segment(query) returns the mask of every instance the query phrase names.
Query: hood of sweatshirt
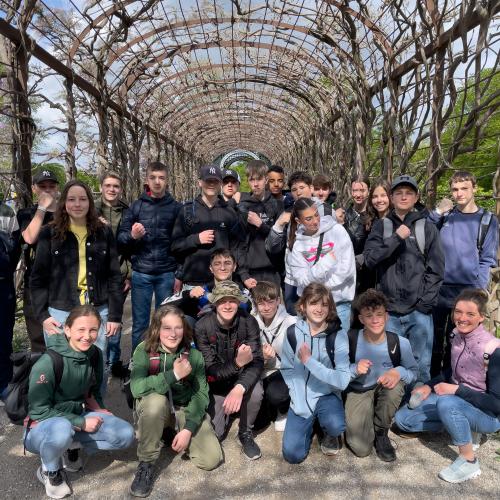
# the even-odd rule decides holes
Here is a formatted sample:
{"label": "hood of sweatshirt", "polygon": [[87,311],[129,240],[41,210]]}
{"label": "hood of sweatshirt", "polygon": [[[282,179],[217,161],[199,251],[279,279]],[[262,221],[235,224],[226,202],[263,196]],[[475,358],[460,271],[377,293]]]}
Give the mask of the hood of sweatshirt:
{"label": "hood of sweatshirt", "polygon": [[316,237],[327,232],[335,226],[339,224],[337,222],[332,216],[329,215],[320,217],[320,225],[318,231],[313,235],[304,235],[305,227],[301,224],[298,225],[296,236],[296,241],[306,241],[312,237]]}

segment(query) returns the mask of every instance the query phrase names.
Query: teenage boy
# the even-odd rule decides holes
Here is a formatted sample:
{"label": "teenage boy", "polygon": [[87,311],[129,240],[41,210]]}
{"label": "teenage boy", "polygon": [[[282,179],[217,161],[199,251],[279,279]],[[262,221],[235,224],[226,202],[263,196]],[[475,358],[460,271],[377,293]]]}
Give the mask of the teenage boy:
{"label": "teenage boy", "polygon": [[20,242],[23,250],[25,267],[23,301],[23,311],[28,335],[33,353],[46,351],[42,324],[34,313],[31,302],[30,281],[31,270],[33,265],[39,235],[42,228],[53,220],[58,198],[59,182],[53,171],[44,168],[33,176],[33,191],[37,198],[37,203],[31,207],[20,209],[17,214],[17,218],[21,234]]}
{"label": "teenage boy", "polygon": [[283,192],[284,182],[284,176],[285,176],[283,167],[277,165],[273,165],[269,167],[266,176],[266,181],[268,189],[272,196],[280,203],[281,212],[284,208],[284,204],[283,206],[284,198]]}
{"label": "teenage boy", "polygon": [[209,269],[211,256],[214,250],[221,249],[229,249],[238,259],[241,230],[237,213],[234,208],[230,207],[220,194],[222,183],[222,173],[216,165],[207,165],[200,168],[198,182],[202,192],[195,199],[184,204],[177,217],[173,231],[171,250],[173,255],[183,264],[182,275],[182,280],[185,285],[194,286],[202,286],[211,281],[212,275]]}
{"label": "teenage boy", "polygon": [[231,415],[240,414],[238,438],[242,446],[242,450],[246,457],[252,460],[260,458],[261,452],[253,437],[252,428],[260,408],[263,392],[260,379],[264,364],[258,324],[254,317],[242,312],[238,305],[248,300],[241,293],[237,284],[230,281],[224,281],[217,284],[209,296],[209,301],[215,305],[215,311],[204,316],[195,324],[195,337],[197,346],[203,355],[210,392],[209,412],[218,438],[222,440],[228,429]]}
{"label": "teenage boy", "polygon": [[390,462],[396,460],[396,453],[387,434],[395,413],[399,407],[404,394],[405,385],[411,384],[416,380],[418,369],[408,340],[386,331],[385,327],[388,320],[387,300],[381,292],[369,289],[358,297],[356,306],[363,329],[349,331],[351,381],[346,391],[345,409],[346,423],[346,442],[355,455],[359,457],[368,456],[374,446],[377,456],[383,461]]}
{"label": "teenage boy", "polygon": [[153,292],[155,296],[155,308],[159,306],[165,298],[171,295],[174,288],[177,263],[171,252],[172,233],[175,221],[181,205],[167,191],[167,168],[162,162],[152,162],[146,168],[146,181],[150,190],[150,194],[143,193],[124,214],[118,232],[117,241],[122,255],[131,255],[132,271],[132,316],[133,320],[132,335],[132,353],[140,342],[144,332],[148,328]]}
{"label": "teenage boy", "polygon": [[276,431],[283,432],[286,424],[286,415],[288,411],[290,400],[288,388],[280,372],[283,344],[288,327],[296,323],[296,317],[289,315],[284,306],[280,302],[280,289],[272,282],[260,281],[251,291],[251,295],[257,310],[256,318],[259,326],[264,359],[264,371],[262,375],[262,380],[264,391],[264,399],[261,408],[262,419],[266,423],[274,419]]}
{"label": "teenage boy", "polygon": [[391,199],[394,209],[383,219],[376,220],[368,237],[364,251],[365,263],[369,269],[376,269],[377,289],[383,292],[388,299],[389,320],[386,329],[408,339],[419,368],[418,381],[425,382],[430,378],[430,367],[433,339],[432,309],[436,305],[439,289],[443,279],[444,267],[444,257],[438,232],[435,226],[425,219],[425,215],[414,208],[419,196],[417,183],[413,177],[404,175],[395,178],[391,186]]}
{"label": "teenage boy", "polygon": [[[287,244],[288,236],[288,230],[293,204],[283,211],[272,228],[266,240],[266,247],[268,252],[275,259],[285,262],[288,254],[288,248]],[[288,181],[289,188],[294,202],[300,198],[310,198],[315,200],[318,208],[318,212],[320,216],[329,215],[333,215],[332,207],[319,199],[314,197],[314,189],[312,177],[305,172],[297,171],[291,174]],[[294,279],[288,271],[284,279],[284,301],[287,312],[292,315],[296,316],[295,305],[298,299],[297,287]]]}
{"label": "teenage boy", "polygon": [[239,203],[241,193],[239,192],[241,179],[237,171],[233,169],[223,169],[222,176],[222,195],[225,201],[234,206]]}
{"label": "teenage boy", "polygon": [[[110,226],[115,237],[116,237],[123,216],[128,207],[126,203],[121,200],[122,191],[121,178],[116,172],[109,171],[102,174],[100,183],[101,195],[95,202],[95,207],[98,214],[103,222]],[[116,376],[121,376],[123,373],[123,367],[121,359],[121,329],[119,329],[117,334],[108,338],[107,351],[106,355],[108,364],[111,368],[111,373]],[[123,289],[123,301],[124,303],[130,286],[131,272],[128,261],[122,256],[120,256],[120,268],[124,284]]]}
{"label": "teenage boy", "polygon": [[490,268],[497,266],[498,238],[498,218],[493,214],[477,206],[475,199],[477,188],[475,176],[468,171],[457,171],[452,176],[449,182],[451,192],[455,205],[449,200],[443,200],[437,208],[429,214],[429,220],[435,224],[439,231],[445,259],[444,281],[439,290],[438,302],[433,311],[434,329],[434,343],[431,370],[431,376],[436,376],[443,370],[450,368],[450,334],[454,327],[451,315],[455,299],[464,289],[473,288],[487,289],[490,278]]}
{"label": "teenage boy", "polygon": [[331,189],[333,189],[331,180],[324,174],[317,174],[313,179],[313,193],[316,198],[320,200],[324,203],[332,207],[334,205],[336,198],[336,193]]}
{"label": "teenage boy", "polygon": [[266,188],[267,165],[263,161],[253,160],[247,164],[246,173],[251,189],[251,193],[243,193],[238,208],[246,235],[241,250],[241,260],[238,271],[242,281],[247,289],[251,289],[260,281],[271,281],[280,286],[280,276],[275,264],[266,251],[266,238],[280,213],[279,204]]}

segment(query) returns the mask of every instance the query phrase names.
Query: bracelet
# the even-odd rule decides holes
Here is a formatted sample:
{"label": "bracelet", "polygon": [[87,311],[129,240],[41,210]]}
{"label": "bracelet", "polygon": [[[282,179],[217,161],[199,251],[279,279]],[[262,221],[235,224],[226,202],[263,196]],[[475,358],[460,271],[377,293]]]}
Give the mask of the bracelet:
{"label": "bracelet", "polygon": [[40,212],[46,213],[47,211],[47,209],[46,208],[41,206],[37,206],[37,210],[42,211]]}

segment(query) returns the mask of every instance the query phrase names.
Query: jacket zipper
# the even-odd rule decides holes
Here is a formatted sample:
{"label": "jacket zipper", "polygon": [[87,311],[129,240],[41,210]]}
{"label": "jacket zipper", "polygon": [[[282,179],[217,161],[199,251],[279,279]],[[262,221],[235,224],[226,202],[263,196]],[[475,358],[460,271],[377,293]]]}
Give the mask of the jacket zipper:
{"label": "jacket zipper", "polygon": [[[311,414],[313,414],[314,413],[312,409],[309,404],[307,394],[307,387],[308,381],[310,377],[310,371],[308,371],[308,373],[305,384],[305,401],[309,410],[310,410]],[[313,341],[312,336],[310,341],[311,351],[311,357],[313,353]],[[304,371],[306,369],[305,365],[304,367]],[[304,335],[304,339],[305,341],[305,337]]]}
{"label": "jacket zipper", "polygon": [[[464,352],[466,348],[466,340],[464,337],[464,346],[460,354],[457,359],[455,366],[454,372],[456,375],[457,371],[457,367],[460,359]],[[457,382],[459,382],[458,379]]]}

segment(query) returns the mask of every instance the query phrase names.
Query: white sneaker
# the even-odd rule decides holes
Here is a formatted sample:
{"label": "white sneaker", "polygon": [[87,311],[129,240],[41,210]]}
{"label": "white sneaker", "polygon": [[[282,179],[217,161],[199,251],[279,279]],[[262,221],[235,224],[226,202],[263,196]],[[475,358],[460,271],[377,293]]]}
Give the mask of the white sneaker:
{"label": "white sneaker", "polygon": [[45,485],[46,496],[55,499],[61,499],[71,495],[72,491],[62,470],[51,472],[43,471],[41,465],[37,471],[37,477],[40,482]]}
{"label": "white sneaker", "polygon": [[279,413],[278,414],[274,424],[275,430],[277,432],[284,432],[287,420],[287,414],[283,414]]}

